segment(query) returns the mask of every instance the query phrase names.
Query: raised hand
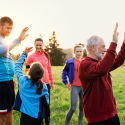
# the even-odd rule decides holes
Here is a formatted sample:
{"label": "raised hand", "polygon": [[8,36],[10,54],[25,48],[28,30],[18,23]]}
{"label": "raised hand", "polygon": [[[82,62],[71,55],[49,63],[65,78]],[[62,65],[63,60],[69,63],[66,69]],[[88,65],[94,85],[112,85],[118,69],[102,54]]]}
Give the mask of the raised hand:
{"label": "raised hand", "polygon": [[22,31],[19,37],[18,38],[19,42],[20,42],[26,38],[29,34],[25,35],[25,34],[29,28],[27,27],[25,27]]}
{"label": "raised hand", "polygon": [[119,33],[117,32],[118,24],[117,22],[114,30],[112,42],[117,43],[118,41],[118,37]]}
{"label": "raised hand", "polygon": [[26,47],[24,51],[27,53],[31,52],[33,49],[33,47]]}
{"label": "raised hand", "polygon": [[124,41],[123,41],[125,44],[125,31],[124,34]]}

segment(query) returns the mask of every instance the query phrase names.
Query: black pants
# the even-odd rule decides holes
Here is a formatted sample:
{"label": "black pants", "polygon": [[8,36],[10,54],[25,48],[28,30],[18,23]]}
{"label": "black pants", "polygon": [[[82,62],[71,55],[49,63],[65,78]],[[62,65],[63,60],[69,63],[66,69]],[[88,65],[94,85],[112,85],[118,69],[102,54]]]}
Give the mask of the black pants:
{"label": "black pants", "polygon": [[12,106],[14,105],[15,98],[15,94],[13,80],[9,80],[11,81],[6,81],[0,82],[0,110],[5,110],[6,108],[8,113],[9,112],[12,110]]}
{"label": "black pants", "polygon": [[111,118],[100,122],[94,123],[88,123],[88,125],[120,125],[120,123],[117,113],[115,116]]}
{"label": "black pants", "polygon": [[29,116],[23,113],[21,115],[20,121],[20,125],[43,125],[43,119],[36,119]]}
{"label": "black pants", "polygon": [[[45,107],[44,108],[45,120],[45,124],[48,125],[49,125],[50,119],[50,106],[49,105]],[[48,89],[49,97],[49,103],[50,101],[50,84],[46,84]]]}

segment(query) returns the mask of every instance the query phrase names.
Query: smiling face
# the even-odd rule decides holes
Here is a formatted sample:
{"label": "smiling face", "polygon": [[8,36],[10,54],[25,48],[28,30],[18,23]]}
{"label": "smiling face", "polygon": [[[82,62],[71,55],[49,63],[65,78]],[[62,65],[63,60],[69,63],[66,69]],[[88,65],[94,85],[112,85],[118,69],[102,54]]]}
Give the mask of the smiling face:
{"label": "smiling face", "polygon": [[35,41],[34,45],[36,50],[36,51],[41,52],[43,47],[43,42],[41,41]]}
{"label": "smiling face", "polygon": [[100,41],[97,47],[96,46],[96,51],[94,52],[98,60],[98,61],[102,60],[104,56],[106,51],[105,44],[103,40],[104,39],[100,39]]}
{"label": "smiling face", "polygon": [[76,47],[74,51],[75,57],[76,59],[80,60],[83,54],[83,52],[82,47]]}
{"label": "smiling face", "polygon": [[8,37],[12,30],[13,26],[13,24],[11,25],[8,23],[4,23],[4,25],[0,24],[0,34],[4,37]]}

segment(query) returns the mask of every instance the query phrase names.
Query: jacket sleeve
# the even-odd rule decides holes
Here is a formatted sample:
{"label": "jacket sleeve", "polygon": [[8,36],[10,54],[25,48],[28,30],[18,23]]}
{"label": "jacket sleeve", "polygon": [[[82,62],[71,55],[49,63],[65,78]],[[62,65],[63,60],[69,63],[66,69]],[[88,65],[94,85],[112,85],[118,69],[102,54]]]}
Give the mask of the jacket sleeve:
{"label": "jacket sleeve", "polygon": [[16,39],[9,44],[10,45],[6,44],[1,44],[0,42],[0,55],[7,53],[7,51],[9,51],[13,49],[16,45],[20,44],[19,40],[17,39],[19,38]]}
{"label": "jacket sleeve", "polygon": [[115,56],[115,60],[110,70],[110,71],[114,70],[123,64],[125,60],[125,44],[124,41],[121,47],[120,51],[116,57]]}
{"label": "jacket sleeve", "polygon": [[52,86],[54,84],[52,72],[51,67],[50,60],[48,60],[48,67],[49,79]]}
{"label": "jacket sleeve", "polygon": [[33,64],[33,61],[30,55],[27,59],[26,66],[26,73],[29,69],[32,62]]}
{"label": "jacket sleeve", "polygon": [[22,70],[22,66],[26,58],[26,55],[22,54],[21,55],[18,60],[15,64],[15,69],[14,67],[15,74],[17,78],[18,83],[20,84],[22,82],[20,82],[23,78],[24,76]]}
{"label": "jacket sleeve", "polygon": [[79,71],[80,71],[79,77],[80,77],[81,80],[83,76],[87,78],[88,79],[95,79],[99,77],[101,77],[107,74],[112,66],[114,62],[115,58],[115,52],[117,44],[116,44],[112,42],[111,43],[109,49],[107,49],[106,55],[104,57],[100,62],[93,61],[87,60],[88,59],[82,61],[80,65]]}
{"label": "jacket sleeve", "polygon": [[67,78],[69,70],[69,66],[68,61],[67,61],[63,69],[62,74],[62,81],[65,85],[68,84]]}
{"label": "jacket sleeve", "polygon": [[41,93],[45,94],[40,98],[40,101],[43,105],[45,107],[49,105],[49,95],[47,87],[45,83],[43,85],[43,92]]}

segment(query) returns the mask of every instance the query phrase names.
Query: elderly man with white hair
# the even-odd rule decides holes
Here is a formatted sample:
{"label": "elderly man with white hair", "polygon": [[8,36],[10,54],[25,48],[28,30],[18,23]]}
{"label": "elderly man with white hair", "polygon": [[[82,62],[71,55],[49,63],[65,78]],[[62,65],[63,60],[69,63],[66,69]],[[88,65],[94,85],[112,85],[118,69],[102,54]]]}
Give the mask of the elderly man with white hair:
{"label": "elderly man with white hair", "polygon": [[115,28],[113,35],[113,38],[108,49],[106,51],[105,44],[103,40],[103,39],[97,36],[93,36],[88,39],[87,42],[86,49],[87,47],[87,56],[81,61],[79,71],[79,77],[81,81],[84,94],[83,99],[84,103],[83,108],[84,112],[88,125],[120,125],[119,119],[117,114],[118,112],[116,108],[116,103],[115,98],[113,95],[112,83],[111,78],[110,71],[114,70],[123,64],[125,59],[125,34],[124,36],[124,40],[120,51],[118,55],[116,57],[116,50],[118,39],[118,35],[117,30],[118,26],[117,22]]}

